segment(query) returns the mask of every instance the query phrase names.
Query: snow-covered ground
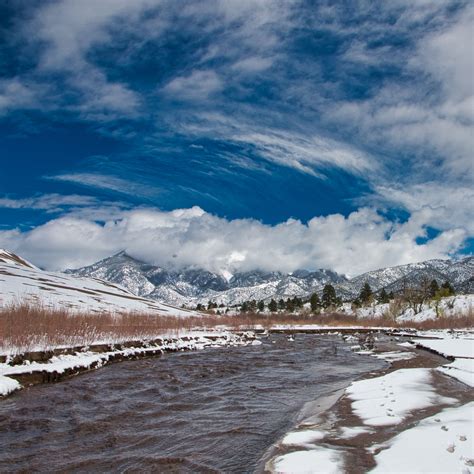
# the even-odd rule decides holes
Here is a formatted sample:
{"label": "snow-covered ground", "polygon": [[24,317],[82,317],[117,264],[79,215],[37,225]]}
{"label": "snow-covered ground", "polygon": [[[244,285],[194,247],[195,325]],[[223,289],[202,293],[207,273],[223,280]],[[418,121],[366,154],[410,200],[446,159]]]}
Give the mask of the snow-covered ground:
{"label": "snow-covered ground", "polygon": [[[407,368],[394,371],[381,376],[353,382],[345,391],[345,396],[350,400],[353,413],[361,420],[362,426],[340,426],[329,428],[325,425],[312,425],[310,430],[305,424],[285,436],[279,444],[283,447],[289,447],[291,452],[276,456],[267,463],[267,468],[273,472],[283,473],[344,472],[347,459],[343,448],[331,446],[330,440],[352,439],[360,435],[373,434],[382,429],[395,429],[401,432],[382,444],[365,446],[368,452],[377,453],[374,457],[377,464],[373,472],[456,472],[469,473],[474,466],[474,401],[460,406],[459,401],[455,396],[446,397],[439,394],[434,383],[434,370],[448,375],[470,386],[474,386],[474,339],[472,333],[465,331],[427,331],[416,333],[424,339],[413,338],[412,343],[399,343],[403,348],[420,345],[457,359],[452,362],[436,369],[422,368]],[[419,422],[413,427],[403,431],[403,423],[408,421],[420,410],[436,406],[445,407],[442,411]],[[389,361],[405,359],[406,351],[395,351],[380,353],[367,350],[358,352],[379,357]]]}
{"label": "snow-covered ground", "polygon": [[196,312],[178,308],[136,296],[118,285],[92,278],[77,277],[61,273],[47,272],[40,269],[13,254],[0,249],[0,308],[6,306],[17,303],[29,303],[47,308],[94,313],[127,313],[131,312],[177,316],[200,315]]}
{"label": "snow-covered ground", "polygon": [[411,412],[429,407],[434,405],[455,403],[457,400],[453,398],[442,397],[437,394],[432,384],[432,378],[431,369],[419,368],[403,369],[378,377],[353,382],[346,392],[347,396],[352,402],[352,410],[366,425],[373,426],[394,425],[402,422]]}
{"label": "snow-covered ground", "polygon": [[399,434],[390,441],[388,449],[383,449],[375,458],[377,465],[372,472],[376,473],[401,472],[448,473],[470,473],[474,465],[474,401],[459,407],[448,408],[437,414],[421,421],[418,425]]}
{"label": "snow-covered ground", "polygon": [[345,303],[340,307],[339,311],[346,314],[352,315],[356,315],[360,318],[374,318],[389,317],[401,322],[408,321],[420,322],[431,319],[435,319],[439,317],[449,317],[473,314],[474,308],[474,294],[461,294],[459,295],[441,298],[440,302],[432,301],[428,302],[422,305],[421,311],[415,314],[414,310],[408,307],[408,303],[402,303],[398,304],[394,303],[374,304],[356,309],[352,308],[351,303]]}
{"label": "snow-covered ground", "polygon": [[[431,331],[422,333],[424,338],[415,340],[418,346],[425,347],[447,357],[456,358],[453,362],[444,365],[437,370],[464,383],[474,388],[474,333],[470,332],[461,333],[457,332],[441,331]],[[427,339],[426,336],[433,336],[439,338]]]}
{"label": "snow-covered ground", "polygon": [[65,354],[51,357],[48,361],[43,363],[26,361],[22,364],[10,365],[10,358],[4,363],[0,363],[0,395],[6,395],[22,387],[11,375],[30,374],[36,372],[56,373],[61,374],[68,370],[77,370],[103,366],[113,358],[119,356],[127,357],[144,355],[158,351],[167,352],[167,351],[196,350],[203,349],[207,347],[217,347],[261,344],[254,337],[253,333],[236,334],[226,331],[198,331],[194,332],[184,332],[181,336],[169,337],[165,335],[161,337],[161,342],[138,347],[132,347],[104,352],[95,352],[87,350],[73,354]]}

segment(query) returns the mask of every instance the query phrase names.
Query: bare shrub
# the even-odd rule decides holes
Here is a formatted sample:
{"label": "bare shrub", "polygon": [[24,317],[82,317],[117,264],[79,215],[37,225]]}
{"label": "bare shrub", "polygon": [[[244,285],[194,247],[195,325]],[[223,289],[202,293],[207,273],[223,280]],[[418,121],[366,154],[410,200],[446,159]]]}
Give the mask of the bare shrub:
{"label": "bare shrub", "polygon": [[410,328],[421,329],[441,329],[474,327],[474,315],[472,309],[468,314],[418,322],[398,322],[394,319],[380,318],[358,319],[357,316],[338,313],[292,315],[283,313],[248,313],[237,315],[207,315],[191,317],[180,317],[134,313],[126,314],[114,314],[108,313],[98,314],[76,313],[63,309],[53,310],[26,304],[16,304],[0,309],[0,352],[15,353],[38,350],[48,350],[52,348],[83,346],[101,343],[114,343],[137,340],[146,340],[165,335],[173,335],[195,329],[214,329],[225,328],[237,330],[260,328],[270,328],[276,326],[291,326],[312,325],[341,327],[348,326]]}

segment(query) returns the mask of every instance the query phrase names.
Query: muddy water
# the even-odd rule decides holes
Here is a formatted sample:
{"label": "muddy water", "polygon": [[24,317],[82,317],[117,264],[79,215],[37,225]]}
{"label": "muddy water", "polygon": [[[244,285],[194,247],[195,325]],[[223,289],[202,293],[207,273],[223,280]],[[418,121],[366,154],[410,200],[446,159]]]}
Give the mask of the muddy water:
{"label": "muddy water", "polygon": [[342,340],[334,336],[297,335],[293,343],[284,335],[273,335],[258,346],[243,348],[209,349],[205,351],[169,354],[159,358],[119,363],[54,385],[36,386],[0,402],[0,471],[73,472],[252,472],[267,448],[293,426],[303,405],[338,389],[365,372],[382,367],[384,363],[376,359],[353,354]]}

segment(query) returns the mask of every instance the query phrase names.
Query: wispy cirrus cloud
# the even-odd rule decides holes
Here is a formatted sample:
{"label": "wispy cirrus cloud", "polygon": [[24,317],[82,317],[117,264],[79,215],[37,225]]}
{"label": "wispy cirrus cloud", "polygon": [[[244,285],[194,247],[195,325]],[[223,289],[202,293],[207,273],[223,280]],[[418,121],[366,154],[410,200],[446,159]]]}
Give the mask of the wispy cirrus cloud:
{"label": "wispy cirrus cloud", "polygon": [[135,183],[128,179],[121,178],[116,176],[96,173],[83,173],[78,172],[74,173],[67,173],[49,176],[45,176],[45,179],[56,181],[73,183],[77,185],[86,187],[109,190],[117,193],[134,196],[150,197],[155,195],[160,192],[157,187],[144,184],[139,182]]}
{"label": "wispy cirrus cloud", "polygon": [[[22,58],[0,78],[0,115],[4,118],[28,116],[39,127],[52,123],[79,123],[104,139],[122,143],[124,151],[104,151],[107,161],[98,165],[86,159],[71,163],[66,156],[55,164],[47,184],[85,186],[90,194],[120,193],[123,200],[162,206],[172,193],[179,207],[216,206],[220,215],[237,214],[254,217],[259,206],[264,220],[274,208],[282,209],[278,219],[286,224],[288,216],[316,216],[318,227],[335,248],[325,248],[332,258],[309,253],[322,264],[349,271],[337,258],[343,255],[354,268],[361,268],[349,250],[350,233],[359,235],[358,224],[372,226],[381,238],[366,249],[374,252],[373,266],[446,254],[462,247],[461,241],[473,233],[470,201],[473,172],[473,10],[471,1],[397,0],[380,4],[375,2],[231,1],[112,0],[103,2],[60,0],[34,5],[12,31],[14,49],[3,58]],[[110,237],[94,225],[92,215],[107,218],[95,202],[79,206],[83,217],[99,236]],[[288,245],[307,247],[305,224],[294,225],[285,237]],[[422,235],[430,225],[442,232],[431,246],[418,247],[413,237]],[[248,224],[245,230],[281,249],[273,237],[279,233]],[[378,220],[375,210],[405,210],[410,216],[404,224],[395,218]],[[187,232],[181,240],[204,251]],[[347,237],[347,241],[333,238],[330,225]],[[211,226],[213,219],[206,214],[198,223]],[[353,183],[357,196],[341,193]],[[346,206],[348,200],[362,207],[358,211]],[[284,207],[297,193],[301,201]],[[222,226],[236,227],[233,219],[227,219]],[[305,262],[295,250],[294,261]],[[213,267],[210,255],[204,263]],[[68,225],[64,220],[50,226]],[[369,237],[361,233],[360,244]]]}

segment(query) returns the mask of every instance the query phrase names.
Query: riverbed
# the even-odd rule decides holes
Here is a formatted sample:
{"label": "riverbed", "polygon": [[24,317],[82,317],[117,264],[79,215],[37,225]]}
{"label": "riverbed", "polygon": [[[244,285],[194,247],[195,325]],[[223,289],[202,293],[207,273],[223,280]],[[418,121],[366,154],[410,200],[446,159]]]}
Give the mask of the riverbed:
{"label": "riverbed", "polygon": [[202,351],[166,354],[159,358],[122,362],[56,384],[35,386],[0,402],[0,471],[32,470],[46,472],[118,472],[136,471],[149,472],[253,472],[267,449],[296,423],[304,405],[335,392],[366,372],[384,367],[385,362],[355,354],[338,336],[319,336],[298,334],[293,340],[286,335],[272,335],[257,346],[208,349]]}

